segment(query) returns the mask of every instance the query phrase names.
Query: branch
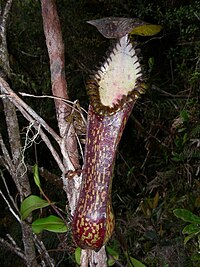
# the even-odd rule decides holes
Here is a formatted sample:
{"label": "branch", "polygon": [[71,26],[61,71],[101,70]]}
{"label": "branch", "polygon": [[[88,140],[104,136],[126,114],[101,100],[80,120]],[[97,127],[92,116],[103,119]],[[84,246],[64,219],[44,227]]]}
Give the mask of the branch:
{"label": "branch", "polygon": [[61,139],[49,125],[28,105],[19,97],[14,92],[6,81],[0,77],[0,86],[3,93],[6,94],[9,99],[17,108],[22,110],[26,112],[23,113],[29,114],[32,118],[32,120],[35,120],[44,127],[44,129],[48,131],[59,145],[61,141]]}
{"label": "branch", "polygon": [[[67,85],[65,77],[65,68],[64,49],[64,45],[61,32],[61,28],[59,19],[56,8],[56,4],[54,0],[41,0],[42,9],[43,25],[46,39],[46,43],[50,60],[51,79],[52,85],[52,91],[53,95],[57,97],[61,97],[68,100],[67,89]],[[70,113],[71,109],[63,105],[62,101],[58,100],[55,100],[56,110],[61,137],[64,133],[62,132],[63,122],[63,118],[65,121],[65,116]],[[61,110],[63,113],[61,114]]]}
{"label": "branch", "polygon": [[[18,211],[19,214],[19,212],[18,208],[9,190],[5,179],[2,171],[0,170],[1,177],[3,181],[5,188],[9,198],[12,203],[13,207]],[[17,220],[20,224],[21,222],[20,217],[19,217],[11,206],[10,203],[5,196],[1,190],[0,189],[0,193],[7,205],[10,211]]]}
{"label": "branch", "polygon": [[22,250],[17,246],[16,242],[12,239],[15,242],[12,242],[13,244],[10,243],[5,240],[6,239],[0,238],[0,242],[4,248],[5,247],[7,249],[8,249],[16,254],[22,259],[26,262],[26,258]]}
{"label": "branch", "polygon": [[[51,79],[52,87],[52,94],[57,97],[68,99],[66,78],[65,77],[65,67],[64,46],[59,18],[57,13],[56,4],[56,0],[41,0],[43,22],[44,32],[46,39],[46,43],[50,60]],[[71,108],[63,103],[63,102],[55,98],[55,102],[56,112],[57,118],[60,135],[63,138],[61,146],[61,150],[64,160],[64,165],[67,170],[75,170],[80,168],[79,159],[74,127],[69,121],[68,123],[66,118],[71,114]]]}
{"label": "branch", "polygon": [[6,34],[6,26],[8,19],[9,13],[12,5],[12,1],[14,0],[7,0],[2,16],[2,19],[0,25],[1,30],[0,31],[0,53],[1,67],[3,72],[0,74],[5,77],[10,75],[10,67],[8,57],[7,45]]}
{"label": "branch", "polygon": [[6,167],[6,168],[10,174],[12,176],[13,176],[15,172],[14,169],[15,169],[12,163],[12,160],[6,147],[3,140],[1,133],[0,134],[0,145],[3,155],[4,167]]}
{"label": "branch", "polygon": [[12,4],[13,0],[7,0],[4,10],[3,15],[2,25],[6,30],[6,25],[8,18],[9,14]]}
{"label": "branch", "polygon": [[20,218],[19,217],[14,211],[11,206],[9,202],[1,190],[0,189],[0,194],[6,203],[8,208],[9,208],[10,211],[17,220],[19,222],[20,222]]}
{"label": "branch", "polygon": [[154,85],[152,85],[152,88],[150,88],[161,93],[162,96],[170,97],[175,98],[184,98],[182,99],[187,98],[188,98],[188,95],[175,95],[163,90],[158,87]]}
{"label": "branch", "polygon": [[[36,130],[37,132],[39,125],[43,126],[44,129],[48,131],[48,132],[55,140],[61,146],[62,142],[61,138],[57,135],[53,129],[39,116],[36,112],[21,99],[14,93],[5,80],[0,77],[0,88],[3,93],[6,94],[7,98],[19,109],[22,114],[29,122],[33,124],[33,126]],[[43,141],[44,141],[51,152],[59,167],[62,172],[65,172],[65,168],[58,154],[52,145],[49,139],[42,129],[41,128],[39,132]]]}
{"label": "branch", "polygon": [[[33,234],[34,239],[36,247],[37,247],[38,252],[40,256],[44,255],[44,257],[48,265],[48,266],[53,267],[55,266],[54,260],[51,258],[42,241],[38,239],[38,238],[36,234]],[[44,265],[42,266],[47,266],[44,262]]]}
{"label": "branch", "polygon": [[[70,107],[70,109],[73,107],[75,111],[76,111],[82,115],[81,111],[82,111],[86,114],[88,113],[84,108],[80,106],[79,108],[74,108],[74,104],[77,104],[77,100],[74,101],[74,102],[67,99],[66,99],[59,97],[47,95],[37,95],[37,96],[35,95],[22,92],[19,92],[19,94],[26,97],[41,98],[45,98],[54,99],[61,100],[65,103]],[[2,97],[4,96],[6,95],[2,95]],[[1,98],[1,94],[0,96]]]}

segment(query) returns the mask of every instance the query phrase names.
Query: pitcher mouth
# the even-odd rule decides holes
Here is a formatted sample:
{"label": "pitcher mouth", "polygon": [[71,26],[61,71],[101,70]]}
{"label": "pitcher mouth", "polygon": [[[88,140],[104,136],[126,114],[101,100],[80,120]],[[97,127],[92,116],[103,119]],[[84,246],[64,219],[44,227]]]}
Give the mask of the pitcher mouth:
{"label": "pitcher mouth", "polygon": [[117,41],[116,45],[111,49],[110,48],[110,53],[105,61],[91,77],[87,83],[87,90],[90,101],[90,103],[93,107],[96,113],[100,115],[111,115],[123,108],[124,104],[131,101],[135,101],[143,91],[142,82],[142,70],[137,53],[130,41],[128,35],[125,35]]}

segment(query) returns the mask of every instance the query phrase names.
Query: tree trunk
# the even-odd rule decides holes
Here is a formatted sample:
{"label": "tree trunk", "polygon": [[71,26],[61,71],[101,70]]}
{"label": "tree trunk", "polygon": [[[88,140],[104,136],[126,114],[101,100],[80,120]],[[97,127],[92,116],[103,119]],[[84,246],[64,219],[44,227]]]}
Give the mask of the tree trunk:
{"label": "tree trunk", "polygon": [[[28,177],[25,166],[23,162],[21,151],[22,144],[21,143],[19,127],[15,106],[6,98],[2,98],[8,134],[8,138],[10,146],[11,156],[13,168],[14,172],[12,174],[12,178],[17,188],[20,195],[20,201],[23,201],[24,198],[31,194],[31,191]],[[8,53],[7,49],[6,34],[6,23],[8,19],[9,12],[12,4],[12,0],[8,0],[5,6],[4,11],[2,11],[1,18],[0,49],[1,72],[0,74],[3,79],[6,79],[10,77],[10,70]],[[37,266],[35,250],[32,230],[30,224],[28,224],[33,220],[30,215],[28,219],[29,223],[21,222],[22,236],[24,247],[25,258],[27,266]]]}

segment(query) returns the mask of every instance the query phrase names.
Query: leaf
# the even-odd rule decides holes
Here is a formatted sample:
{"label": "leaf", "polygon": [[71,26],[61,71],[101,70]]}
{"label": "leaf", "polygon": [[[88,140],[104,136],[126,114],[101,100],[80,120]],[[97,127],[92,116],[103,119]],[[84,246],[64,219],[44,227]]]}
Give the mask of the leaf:
{"label": "leaf", "polygon": [[187,110],[183,109],[180,113],[180,117],[182,118],[183,122],[188,122],[189,118],[189,114],[188,114]]}
{"label": "leaf", "polygon": [[129,256],[127,252],[124,253],[127,259],[128,263],[128,267],[134,267],[132,266],[137,267],[146,267],[146,265],[145,265],[141,262],[138,260],[134,258]]}
{"label": "leaf", "polygon": [[190,234],[188,235],[193,234],[198,234],[200,231],[200,226],[199,226],[195,224],[192,224],[185,226],[182,232],[184,234]]}
{"label": "leaf", "polygon": [[54,216],[55,215],[51,215],[45,218],[38,219],[32,223],[32,229],[34,233],[38,234],[45,230],[57,233],[63,233],[67,231],[68,230],[66,226],[66,225],[63,220],[58,217]]}
{"label": "leaf", "polygon": [[80,265],[81,255],[81,248],[79,247],[77,247],[75,251],[75,260],[78,265]]}
{"label": "leaf", "polygon": [[187,235],[189,236],[185,237],[184,241],[184,245],[186,245],[187,242],[192,238],[199,234],[200,234],[200,227],[198,225],[190,224],[191,225],[187,225],[186,228],[185,226],[182,232],[184,234],[189,234]]}
{"label": "leaf", "polygon": [[50,204],[49,202],[39,197],[34,195],[31,195],[28,197],[21,203],[20,212],[22,220],[26,219],[32,211],[49,206]]}
{"label": "leaf", "polygon": [[154,57],[150,57],[148,60],[149,71],[151,72],[155,63],[155,61]]}
{"label": "leaf", "polygon": [[187,235],[189,236],[185,237],[184,241],[184,245],[186,245],[189,240],[195,236],[194,234],[190,234],[192,235]]}
{"label": "leaf", "polygon": [[200,224],[200,217],[185,209],[175,209],[173,212],[175,216],[187,222]]}
{"label": "leaf", "polygon": [[147,230],[144,234],[144,236],[150,240],[156,240],[158,238],[157,234],[155,230]]}
{"label": "leaf", "polygon": [[39,175],[38,166],[36,163],[33,167],[33,171],[35,184],[39,187],[40,190],[41,187]]}
{"label": "leaf", "polygon": [[153,209],[153,203],[152,198],[151,200],[149,196],[146,200],[148,205],[151,210]]}
{"label": "leaf", "polygon": [[198,252],[196,253],[195,253],[191,256],[191,260],[194,261],[200,261],[200,256]]}
{"label": "leaf", "polygon": [[161,31],[162,30],[162,26],[158,25],[148,24],[144,25],[141,25],[132,29],[130,33],[128,34],[132,35],[149,36],[155,35]]}
{"label": "leaf", "polygon": [[157,190],[156,194],[153,199],[153,208],[155,209],[157,207],[159,199],[159,193]]}
{"label": "leaf", "polygon": [[129,257],[129,261],[131,262],[128,263],[128,267],[133,267],[131,266],[138,267],[146,267],[146,265],[145,265],[140,261],[132,257]]}
{"label": "leaf", "polygon": [[119,253],[115,251],[115,250],[108,246],[106,246],[106,250],[109,256],[110,256],[107,262],[108,266],[111,266],[115,264],[116,260],[120,259],[119,258]]}

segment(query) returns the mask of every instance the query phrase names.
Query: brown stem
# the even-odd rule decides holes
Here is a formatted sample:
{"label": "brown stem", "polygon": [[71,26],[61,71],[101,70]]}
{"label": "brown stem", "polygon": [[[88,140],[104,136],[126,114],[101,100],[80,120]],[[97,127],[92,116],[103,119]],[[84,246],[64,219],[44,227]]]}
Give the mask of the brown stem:
{"label": "brown stem", "polygon": [[[65,70],[64,49],[64,45],[62,37],[61,28],[57,12],[55,0],[41,0],[43,23],[44,31],[46,39],[46,43],[50,60],[51,79],[52,85],[52,94],[57,97],[68,99],[66,78],[65,77]],[[60,134],[64,139],[63,153],[68,159],[65,164],[66,169],[70,170],[72,168],[66,163],[70,160],[75,170],[81,167],[79,165],[77,145],[74,128],[71,123],[66,121],[71,112],[71,108],[62,101],[55,98],[55,102],[57,118]]]}

